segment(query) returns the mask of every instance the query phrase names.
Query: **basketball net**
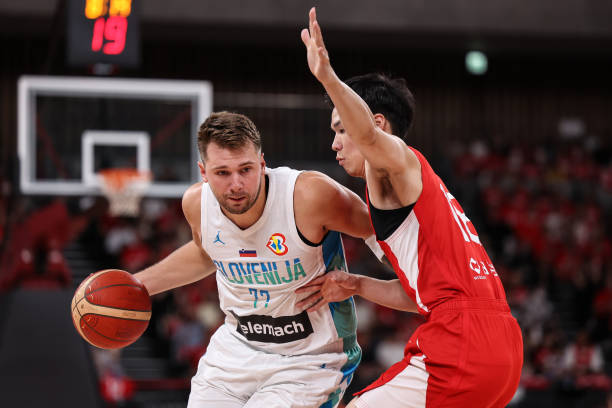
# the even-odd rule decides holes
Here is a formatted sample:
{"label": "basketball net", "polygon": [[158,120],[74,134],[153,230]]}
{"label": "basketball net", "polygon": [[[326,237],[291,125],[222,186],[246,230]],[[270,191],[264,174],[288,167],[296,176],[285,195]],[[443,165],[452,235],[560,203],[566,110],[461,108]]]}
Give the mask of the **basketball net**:
{"label": "basketball net", "polygon": [[142,172],[132,168],[114,168],[102,170],[98,173],[102,192],[109,201],[110,205],[109,211],[112,216],[123,216],[136,217],[139,213],[139,207],[140,201],[144,193],[149,187],[151,180],[151,176],[150,172]]}

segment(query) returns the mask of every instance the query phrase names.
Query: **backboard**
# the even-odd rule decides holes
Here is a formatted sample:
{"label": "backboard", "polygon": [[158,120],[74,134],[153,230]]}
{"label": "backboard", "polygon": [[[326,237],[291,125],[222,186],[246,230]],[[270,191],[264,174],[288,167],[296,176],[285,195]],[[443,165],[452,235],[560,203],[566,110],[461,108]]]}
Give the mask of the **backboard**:
{"label": "backboard", "polygon": [[18,88],[18,149],[20,164],[20,187],[25,194],[72,195],[96,194],[100,192],[96,173],[106,168],[129,167],[151,172],[152,182],[145,195],[156,197],[180,197],[190,184],[199,181],[197,139],[198,127],[212,111],[212,85],[205,81],[154,80],[131,79],[24,76],[20,78]]}

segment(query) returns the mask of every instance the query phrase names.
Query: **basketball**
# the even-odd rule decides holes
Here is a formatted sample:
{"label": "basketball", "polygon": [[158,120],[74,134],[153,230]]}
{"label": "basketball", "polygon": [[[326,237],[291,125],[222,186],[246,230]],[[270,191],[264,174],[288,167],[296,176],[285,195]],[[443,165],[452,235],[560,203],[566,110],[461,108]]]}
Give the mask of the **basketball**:
{"label": "basketball", "polygon": [[84,339],[94,346],[105,349],[113,349],[125,347],[138,339],[146,329],[151,315],[151,301],[145,286],[127,271],[112,269],[96,272],[85,279],[77,289],[71,303],[72,318],[75,328]]}

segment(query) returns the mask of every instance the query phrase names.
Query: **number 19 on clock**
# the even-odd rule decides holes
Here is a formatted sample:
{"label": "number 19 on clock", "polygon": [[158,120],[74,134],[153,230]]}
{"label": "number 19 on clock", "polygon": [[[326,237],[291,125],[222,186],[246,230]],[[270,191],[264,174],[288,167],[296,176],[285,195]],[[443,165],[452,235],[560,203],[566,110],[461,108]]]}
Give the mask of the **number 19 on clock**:
{"label": "number 19 on clock", "polygon": [[91,51],[96,52],[101,52],[108,55],[117,55],[124,51],[128,29],[128,17],[131,12],[132,0],[86,0],[84,14],[87,19],[95,20],[93,27],[91,46]]}

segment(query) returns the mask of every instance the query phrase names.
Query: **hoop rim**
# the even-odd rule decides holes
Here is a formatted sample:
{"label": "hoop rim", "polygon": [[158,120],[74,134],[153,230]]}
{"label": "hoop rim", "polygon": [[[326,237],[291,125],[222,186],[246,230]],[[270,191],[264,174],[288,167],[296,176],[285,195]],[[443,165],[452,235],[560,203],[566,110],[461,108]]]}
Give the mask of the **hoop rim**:
{"label": "hoop rim", "polygon": [[141,183],[145,186],[149,185],[153,176],[150,171],[140,171],[134,168],[110,168],[101,170],[97,174],[99,178],[102,190],[108,190],[112,192],[121,192],[133,183]]}

